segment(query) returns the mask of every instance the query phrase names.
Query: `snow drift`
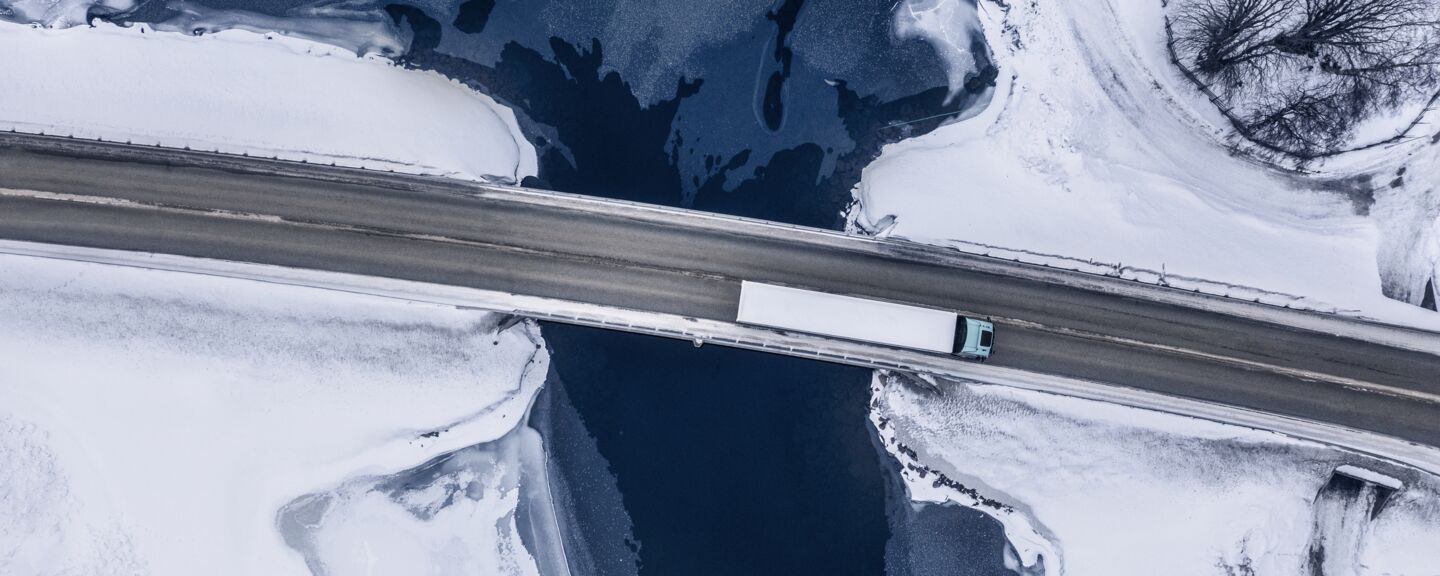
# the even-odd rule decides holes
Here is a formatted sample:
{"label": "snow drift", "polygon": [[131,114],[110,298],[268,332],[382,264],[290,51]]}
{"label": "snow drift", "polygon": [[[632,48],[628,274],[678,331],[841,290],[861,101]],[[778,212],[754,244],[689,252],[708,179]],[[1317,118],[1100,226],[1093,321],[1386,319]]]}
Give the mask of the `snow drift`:
{"label": "snow drift", "polygon": [[520,131],[513,112],[486,96],[435,73],[407,70],[376,54],[359,56],[347,49],[288,36],[234,29],[199,36],[154,30],[144,25],[124,28],[100,22],[97,26],[56,29],[0,22],[0,50],[7,58],[0,71],[0,129],[268,157],[381,170],[516,182],[537,172],[536,152]]}
{"label": "snow drift", "polygon": [[[517,434],[550,362],[535,325],[488,313],[317,289],[173,272],[7,255],[0,257],[0,463],[0,573],[9,575],[141,573],[160,575],[221,574],[306,574],[306,562],[283,539],[276,520],[281,508],[305,495],[335,493],[342,504],[328,518],[313,517],[322,550],[388,549],[391,561],[426,559],[441,566],[454,557],[504,573],[535,573],[535,560],[517,541],[514,521],[518,453],[502,440]],[[423,502],[423,495],[372,489],[376,479],[400,474],[454,451],[495,441],[492,457],[471,456],[451,471],[468,497],[430,520],[404,507]],[[329,574],[364,573],[365,568],[326,557]],[[476,525],[490,527],[456,538],[454,529]]]}
{"label": "snow drift", "polygon": [[[1184,417],[1000,386],[943,382],[937,390],[908,384],[903,378],[878,373],[872,387],[871,418],[887,450],[906,468],[901,472],[913,503],[968,506],[998,519],[1005,527],[1013,566],[1022,574],[1061,576],[1310,574],[1310,563],[1322,565],[1329,576],[1428,574],[1440,563],[1440,550],[1421,542],[1440,540],[1440,478],[1367,460],[1340,450],[1271,433]],[[1369,501],[1325,490],[1333,470],[1344,464],[1358,464],[1405,478],[1406,486],[1371,520]],[[1335,549],[1312,555],[1314,545],[1328,542]]]}

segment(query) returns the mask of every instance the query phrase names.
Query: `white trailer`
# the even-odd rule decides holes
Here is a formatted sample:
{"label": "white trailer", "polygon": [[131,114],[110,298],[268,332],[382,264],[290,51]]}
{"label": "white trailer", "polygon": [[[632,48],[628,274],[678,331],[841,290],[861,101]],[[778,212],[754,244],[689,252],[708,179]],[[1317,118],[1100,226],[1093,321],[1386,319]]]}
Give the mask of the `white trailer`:
{"label": "white trailer", "polygon": [[965,318],[953,312],[743,280],[737,318],[738,323],[804,332],[852,340],[933,352],[950,353],[982,359],[988,357],[993,343],[993,325],[987,321]]}

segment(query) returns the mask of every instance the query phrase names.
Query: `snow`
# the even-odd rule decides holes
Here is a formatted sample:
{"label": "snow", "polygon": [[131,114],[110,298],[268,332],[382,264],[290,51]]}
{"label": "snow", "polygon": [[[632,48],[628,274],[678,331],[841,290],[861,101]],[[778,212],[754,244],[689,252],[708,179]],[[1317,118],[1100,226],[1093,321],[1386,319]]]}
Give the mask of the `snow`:
{"label": "snow", "polygon": [[[1338,548],[1323,555],[1327,575],[1430,575],[1440,562],[1440,550],[1426,544],[1440,537],[1440,478],[1370,460],[1336,449],[1264,431],[1003,386],[941,382],[938,388],[908,384],[902,378],[878,372],[873,387],[871,419],[888,451],[908,468],[902,474],[913,502],[970,506],[1002,522],[1016,562],[1028,574],[1081,576],[1275,574],[1307,574],[1311,543],[1318,536]],[[1354,464],[1408,478],[1407,488],[1370,521],[1368,501],[1325,488],[1333,469]]]}
{"label": "snow", "polygon": [[1440,317],[1385,297],[1385,293],[1417,305],[1423,281],[1440,265],[1440,237],[1433,232],[1439,214],[1432,181],[1415,180],[1404,190],[1384,187],[1400,164],[1440,157],[1440,148],[1414,141],[1404,150],[1388,150],[1382,162],[1372,166],[1374,207],[1363,190],[1351,195],[1336,180],[1357,175],[1332,165],[1322,177],[1282,171],[1232,153],[1223,118],[1170,67],[1165,55],[1160,2],[1101,2],[981,3],[979,20],[1001,72],[990,106],[977,116],[889,146],[864,172],[850,217],[855,230],[872,230],[893,215],[890,236],[999,256],[1290,306],[1363,316],[1387,322],[1440,330]]}
{"label": "snow", "polygon": [[6,16],[6,7],[12,14],[11,18],[26,22],[35,22],[61,28],[86,24],[86,16],[92,5],[117,11],[129,10],[135,6],[135,0],[13,0],[0,5],[0,16]]}
{"label": "snow", "polygon": [[[475,496],[435,515],[434,525],[402,517],[383,495],[366,490],[366,480],[395,475],[454,451],[514,435],[547,371],[548,358],[535,325],[480,311],[265,282],[6,254],[0,256],[0,493],[0,574],[304,574],[307,566],[277,530],[277,512],[303,495],[337,492],[346,502],[319,524],[319,535],[332,546],[362,546],[468,558],[476,565],[514,567],[508,573],[534,573],[534,560],[515,542],[513,523],[502,522],[515,508],[514,480],[499,481],[517,467],[509,459],[477,460],[455,473],[479,482]],[[447,530],[476,524],[489,527],[456,540]],[[336,563],[330,574],[351,573]]]}
{"label": "snow", "polygon": [[309,553],[307,559],[324,568],[315,573],[383,575],[436,574],[539,574],[519,540],[515,517],[520,495],[520,466],[516,443],[509,435],[494,444],[463,449],[402,478],[360,478],[320,494],[302,496],[279,512],[281,530],[294,526],[297,547]]}
{"label": "snow", "polygon": [[[1328,161],[1326,169],[1342,176],[1372,178],[1377,188],[1372,214],[1379,225],[1379,249],[1377,258],[1383,284],[1395,298],[1414,303],[1423,302],[1425,282],[1435,281],[1436,297],[1440,299],[1440,185],[1440,148],[1432,138],[1354,153]],[[1429,115],[1428,126],[1440,122],[1440,110]]]}
{"label": "snow", "polygon": [[1348,146],[1354,147],[1370,145],[1406,134],[1415,118],[1427,112],[1427,105],[1431,104],[1428,99],[1414,99],[1394,109],[1384,110],[1371,117],[1361,121],[1356,125]]}
{"label": "snow", "polygon": [[747,281],[742,281],[737,322],[771,327],[945,353],[954,351],[957,317],[955,313],[888,302]]}
{"label": "snow", "polygon": [[348,49],[294,37],[235,29],[198,36],[154,30],[140,24],[128,29],[97,21],[97,26],[56,29],[0,22],[0,52],[8,56],[0,70],[0,129],[213,151],[478,180],[518,181],[538,170],[534,148],[521,134],[513,112],[486,96],[435,73],[407,70],[376,54],[358,56]]}
{"label": "snow", "polygon": [[1433,492],[1426,494],[1405,492],[1392,497],[1385,510],[1368,528],[1368,538],[1370,542],[1384,542],[1383,546],[1367,546],[1358,552],[1358,560],[1372,574],[1401,576],[1432,576],[1440,573],[1440,552],[1436,552],[1437,532],[1437,517],[1440,517],[1440,499],[1435,498]]}

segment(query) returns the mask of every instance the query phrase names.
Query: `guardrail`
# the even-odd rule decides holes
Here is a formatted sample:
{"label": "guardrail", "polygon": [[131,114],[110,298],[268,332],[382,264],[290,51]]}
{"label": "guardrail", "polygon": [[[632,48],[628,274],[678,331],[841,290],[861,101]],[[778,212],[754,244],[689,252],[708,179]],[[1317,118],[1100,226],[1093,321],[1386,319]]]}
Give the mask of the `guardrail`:
{"label": "guardrail", "polygon": [[191,257],[0,240],[0,254],[47,258],[249,280],[374,296],[384,298],[498,312],[533,318],[783,354],[871,368],[932,375],[952,380],[1008,386],[1144,409],[1268,431],[1341,448],[1404,469],[1440,475],[1440,448],[1419,444],[1373,432],[1204,401],[1170,396],[1133,388],[968,361],[951,356],[754,327],[725,322],[524,295],[402,280]]}
{"label": "guardrail", "polygon": [[[115,161],[145,162],[259,173],[343,184],[374,186],[401,191],[479,197],[500,201],[525,202],[576,211],[650,220],[678,226],[705,226],[728,233],[762,235],[786,241],[803,241],[839,249],[1015,277],[1213,312],[1302,329],[1340,335],[1386,345],[1440,355],[1440,333],[1380,322],[1333,309],[1323,311],[1305,307],[1295,296],[1213,281],[1184,288],[1168,285],[1169,274],[1135,274],[1136,268],[1116,267],[1116,275],[1080,265],[1077,259],[1071,267],[1055,266],[1053,259],[1025,257],[1024,251],[1012,251],[1006,256],[994,255],[1001,249],[994,246],[968,252],[956,246],[939,246],[898,238],[880,238],[739,216],[623,200],[520,187],[509,184],[452,179],[439,176],[324,165],[282,159],[235,155],[217,151],[187,150],[18,132],[0,132],[0,145]],[[1237,298],[1232,293],[1243,288],[1248,297]]]}

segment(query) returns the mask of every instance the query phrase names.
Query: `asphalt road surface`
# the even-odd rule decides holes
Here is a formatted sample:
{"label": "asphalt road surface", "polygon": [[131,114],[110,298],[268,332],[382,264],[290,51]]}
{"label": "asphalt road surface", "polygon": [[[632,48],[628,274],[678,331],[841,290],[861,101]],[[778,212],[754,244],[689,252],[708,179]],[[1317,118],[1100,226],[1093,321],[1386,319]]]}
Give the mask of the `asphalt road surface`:
{"label": "asphalt road surface", "polygon": [[[63,141],[0,136],[0,238],[234,260],[481,288],[733,322],[742,278],[953,309],[996,318],[995,364],[1099,381],[1360,428],[1440,447],[1440,356],[1102,292],[948,266],[871,248],[855,249],[757,234],[718,219],[662,217],[642,211],[599,213],[552,203],[522,202],[502,193],[476,193],[478,186],[435,179],[367,174],[351,170],[285,165],[249,160],[175,161],[181,155],[121,147],[67,148]],[[38,142],[50,151],[37,152],[26,142]]]}

